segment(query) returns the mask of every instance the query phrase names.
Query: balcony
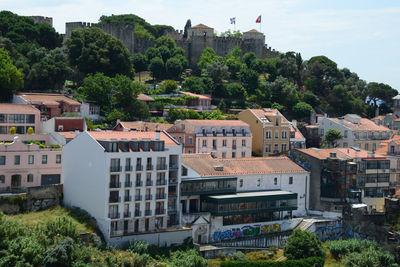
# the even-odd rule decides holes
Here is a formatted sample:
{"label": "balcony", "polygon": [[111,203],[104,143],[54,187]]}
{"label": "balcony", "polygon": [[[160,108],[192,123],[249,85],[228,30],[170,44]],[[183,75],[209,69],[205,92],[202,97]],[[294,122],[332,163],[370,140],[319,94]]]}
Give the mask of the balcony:
{"label": "balcony", "polygon": [[164,193],[160,194],[156,194],[156,198],[157,200],[161,199],[165,199],[166,198],[166,194]]}
{"label": "balcony", "polygon": [[166,210],[165,212],[165,209],[156,209],[155,214],[156,215],[161,215],[165,214]]}
{"label": "balcony", "polygon": [[145,200],[152,200],[152,195],[145,195]]}
{"label": "balcony", "polygon": [[109,203],[117,203],[121,202],[121,197],[109,197]]}
{"label": "balcony", "polygon": [[136,165],[136,171],[142,171],[143,169],[143,165]]}
{"label": "balcony", "polygon": [[153,181],[151,180],[146,180],[146,186],[152,186],[153,185]]}
{"label": "balcony", "polygon": [[124,212],[124,218],[128,218],[131,217],[131,212],[127,211],[129,212]]}
{"label": "balcony", "polygon": [[108,218],[112,219],[116,219],[120,218],[120,213],[116,212],[117,213],[113,212],[115,213],[110,213],[108,214]]}
{"label": "balcony", "polygon": [[152,216],[152,210],[145,210],[145,216]]}
{"label": "balcony", "polygon": [[133,168],[130,164],[130,166],[125,166],[125,171],[127,171],[128,172],[133,170]]}
{"label": "balcony", "polygon": [[154,166],[151,164],[147,164],[146,166],[146,170],[149,171],[149,170],[153,170]]}
{"label": "balcony", "polygon": [[236,145],[232,145],[232,149],[235,150],[236,150],[237,146]]}
{"label": "balcony", "polygon": [[135,184],[136,187],[140,187],[143,186],[143,182],[141,180],[137,180]]}
{"label": "balcony", "polygon": [[130,181],[125,181],[125,183],[124,184],[126,188],[128,187],[132,187],[132,182]]}
{"label": "balcony", "polygon": [[139,210],[135,210],[135,217],[140,217],[141,215],[141,211]]}
{"label": "balcony", "polygon": [[142,195],[136,195],[135,197],[135,201],[141,201],[142,199]]}
{"label": "balcony", "polygon": [[166,185],[166,180],[164,179],[162,180],[157,180],[156,183],[157,186],[161,186]]}
{"label": "balcony", "polygon": [[126,202],[130,202],[132,198],[132,196],[124,196],[124,201]]}
{"label": "balcony", "polygon": [[165,164],[157,164],[157,170],[166,170],[167,169],[167,165]]}
{"label": "balcony", "polygon": [[177,163],[170,163],[169,165],[169,169],[172,170],[177,170],[179,167]]}
{"label": "balcony", "polygon": [[110,182],[109,187],[110,188],[120,188],[121,187],[121,183],[119,182]]}
{"label": "balcony", "polygon": [[110,166],[110,172],[121,172],[122,168],[122,166]]}

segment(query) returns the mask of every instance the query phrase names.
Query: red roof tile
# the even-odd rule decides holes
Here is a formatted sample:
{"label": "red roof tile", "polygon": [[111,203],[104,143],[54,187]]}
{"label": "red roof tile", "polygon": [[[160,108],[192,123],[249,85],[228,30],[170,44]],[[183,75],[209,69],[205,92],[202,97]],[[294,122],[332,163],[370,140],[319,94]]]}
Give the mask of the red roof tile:
{"label": "red roof tile", "polygon": [[181,94],[185,94],[185,95],[198,97],[200,99],[207,100],[211,100],[211,97],[206,95],[197,94],[189,92],[180,92]]}
{"label": "red roof tile", "polygon": [[158,130],[163,131],[161,130],[166,130],[173,126],[173,124],[161,123],[146,122],[140,121],[122,121],[119,123],[123,126],[122,127],[128,130],[134,129],[138,131],[154,131]]}
{"label": "red roof tile", "polygon": [[0,103],[0,112],[15,112],[19,114],[24,113],[36,113],[40,112],[38,109],[31,105],[27,104],[20,104],[4,103]]}
{"label": "red roof tile", "polygon": [[153,101],[155,100],[151,97],[145,94],[139,94],[137,98],[137,100],[142,101]]}
{"label": "red roof tile", "polygon": [[21,97],[32,104],[54,105],[59,105],[59,102],[65,102],[71,105],[81,105],[81,103],[72,99],[69,98],[64,95],[60,94],[42,93],[21,93],[17,95]]}
{"label": "red roof tile", "polygon": [[194,29],[198,29],[196,28],[201,29],[214,29],[210,27],[203,24],[200,24],[196,25],[190,28]]}

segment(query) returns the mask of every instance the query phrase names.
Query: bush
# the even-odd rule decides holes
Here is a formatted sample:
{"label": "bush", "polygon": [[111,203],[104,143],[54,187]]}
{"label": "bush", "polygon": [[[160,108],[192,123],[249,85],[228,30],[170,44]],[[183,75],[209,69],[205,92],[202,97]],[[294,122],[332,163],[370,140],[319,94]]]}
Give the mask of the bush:
{"label": "bush", "polygon": [[293,232],[289,238],[284,248],[284,255],[289,259],[299,259],[311,257],[324,257],[325,255],[321,242],[316,235],[308,232],[309,231],[304,231],[297,229],[293,231]]}
{"label": "bush", "polygon": [[395,262],[394,256],[387,252],[377,249],[370,247],[369,249],[365,250],[360,253],[351,253],[346,256],[344,260],[345,266],[349,267],[358,266],[367,266],[388,267],[392,267],[399,266]]}
{"label": "bush", "polygon": [[349,239],[348,240],[344,240],[330,241],[327,242],[327,246],[329,249],[333,257],[338,260],[339,259],[345,256],[350,253],[356,252],[360,252],[364,250],[372,247],[373,248],[377,248],[378,244],[375,242],[367,240]]}
{"label": "bush", "polygon": [[149,247],[148,243],[146,241],[140,240],[134,240],[129,242],[128,251],[132,253],[136,253],[141,254],[148,253]]}
{"label": "bush", "polygon": [[239,251],[235,252],[232,256],[233,260],[240,261],[245,261],[247,260],[246,256],[243,252]]}
{"label": "bush", "polygon": [[208,263],[206,259],[205,259],[199,255],[196,249],[189,249],[191,250],[181,251],[176,251],[172,253],[169,262],[168,262],[170,266],[177,267],[207,267]]}
{"label": "bush", "polygon": [[325,262],[325,258],[319,257],[309,257],[311,258],[307,258],[295,260],[289,260],[276,262],[274,261],[224,261],[220,263],[220,267],[244,267],[242,266],[251,267],[311,267],[309,266],[318,267],[323,267]]}

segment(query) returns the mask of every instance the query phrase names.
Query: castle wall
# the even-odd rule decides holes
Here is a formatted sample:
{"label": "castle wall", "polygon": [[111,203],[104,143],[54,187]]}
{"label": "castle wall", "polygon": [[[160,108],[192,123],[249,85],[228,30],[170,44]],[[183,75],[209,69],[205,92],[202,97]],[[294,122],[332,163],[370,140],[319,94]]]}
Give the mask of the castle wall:
{"label": "castle wall", "polygon": [[33,22],[36,23],[45,23],[50,25],[53,26],[53,19],[52,17],[36,16],[27,16],[35,21]]}

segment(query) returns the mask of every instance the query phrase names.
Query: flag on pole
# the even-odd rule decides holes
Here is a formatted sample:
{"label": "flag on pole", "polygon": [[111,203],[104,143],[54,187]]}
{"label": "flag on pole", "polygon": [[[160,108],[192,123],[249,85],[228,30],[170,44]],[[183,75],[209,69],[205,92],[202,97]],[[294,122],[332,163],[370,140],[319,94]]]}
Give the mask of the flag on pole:
{"label": "flag on pole", "polygon": [[234,17],[232,18],[230,18],[230,22],[231,24],[235,24],[236,20],[235,22],[236,18]]}
{"label": "flag on pole", "polygon": [[261,15],[259,15],[256,20],[256,23],[261,23]]}

